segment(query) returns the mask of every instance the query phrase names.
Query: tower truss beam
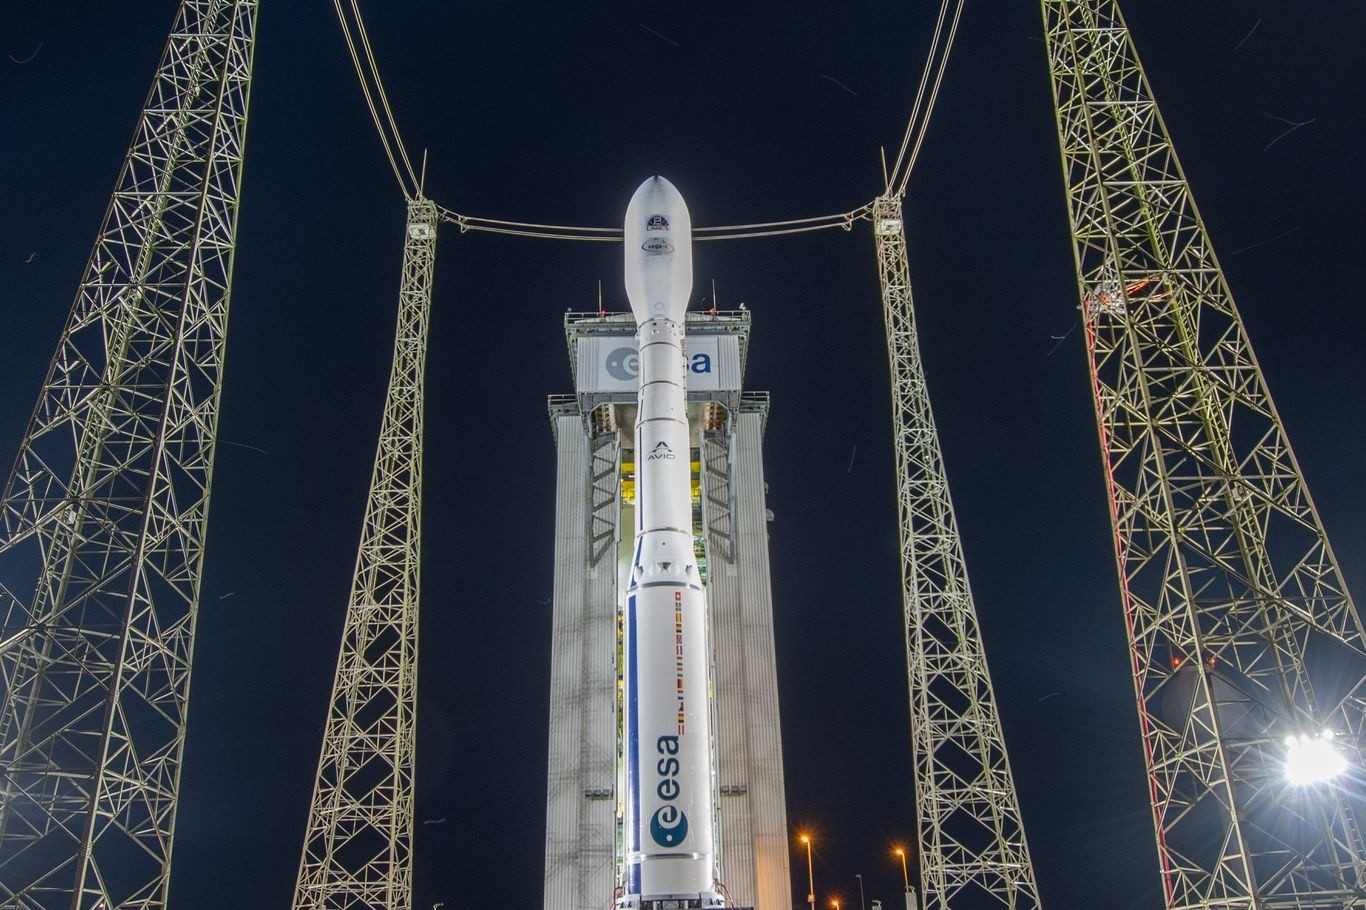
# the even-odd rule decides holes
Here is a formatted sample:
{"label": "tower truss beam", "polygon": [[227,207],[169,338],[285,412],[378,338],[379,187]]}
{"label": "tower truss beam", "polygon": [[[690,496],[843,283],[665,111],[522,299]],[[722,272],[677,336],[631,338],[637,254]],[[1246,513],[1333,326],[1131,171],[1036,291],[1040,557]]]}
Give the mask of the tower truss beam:
{"label": "tower truss beam", "polygon": [[0,618],[0,906],[26,908],[162,908],[166,901],[219,402],[257,7],[255,0],[184,0],[175,21],[79,289],[0,503]]}
{"label": "tower truss beam", "polygon": [[1360,830],[1361,790],[1339,786],[1295,788],[1283,776],[1286,736],[1331,729],[1357,769],[1361,770],[1366,638],[1170,141],[1125,22],[1113,0],[1044,0],[1042,7],[1090,368],[1166,906],[1173,908],[1337,908],[1366,906],[1366,862]]}
{"label": "tower truss beam", "polygon": [[438,216],[435,204],[422,198],[409,201],[392,370],[294,898],[294,910],[333,908],[392,910],[411,907],[415,736],[416,732],[419,582],[424,377]]}
{"label": "tower truss beam", "polygon": [[1034,910],[1040,904],[981,639],[924,376],[914,318],[900,197],[888,194],[873,203],[873,220],[890,363],[908,677],[922,888],[926,910],[966,906]]}

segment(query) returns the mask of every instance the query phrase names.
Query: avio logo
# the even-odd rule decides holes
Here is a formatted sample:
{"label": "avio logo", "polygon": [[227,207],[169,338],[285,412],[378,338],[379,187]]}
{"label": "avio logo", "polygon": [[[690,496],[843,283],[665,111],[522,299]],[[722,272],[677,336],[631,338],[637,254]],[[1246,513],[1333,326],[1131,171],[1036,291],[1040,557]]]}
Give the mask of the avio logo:
{"label": "avio logo", "polygon": [[[621,347],[610,350],[605,361],[605,368],[610,376],[619,381],[633,381],[639,376],[639,355],[635,349],[628,347]],[[691,355],[688,367],[690,372],[696,374],[711,374],[713,370],[712,356],[707,353],[699,352]]]}
{"label": "avio logo", "polygon": [[680,751],[679,736],[667,735],[657,738],[657,751],[662,757],[658,760],[656,769],[659,776],[655,794],[664,802],[651,817],[649,826],[652,839],[662,847],[677,847],[683,843],[688,833],[688,821],[685,813],[673,803],[682,793],[678,778],[682,765],[677,756]]}
{"label": "avio logo", "polygon": [[676,457],[672,450],[665,441],[661,440],[653,449],[646,460],[675,460]]}

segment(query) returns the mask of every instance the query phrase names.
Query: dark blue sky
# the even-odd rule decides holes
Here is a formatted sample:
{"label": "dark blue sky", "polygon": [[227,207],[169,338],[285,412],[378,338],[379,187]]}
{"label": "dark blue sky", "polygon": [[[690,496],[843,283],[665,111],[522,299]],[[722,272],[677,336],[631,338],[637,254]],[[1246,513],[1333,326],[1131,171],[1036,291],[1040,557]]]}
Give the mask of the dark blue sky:
{"label": "dark blue sky", "polygon": [[[329,2],[266,0],[261,13],[218,458],[172,890],[175,907],[284,907],[290,898],[388,373],[404,207],[370,127]],[[1078,317],[1039,12],[1032,3],[972,2],[906,204],[912,272],[929,385],[1045,908],[1158,907],[1160,897],[1096,439]],[[880,190],[879,146],[898,143],[932,25],[933,5],[705,3],[671,5],[411,2],[365,4],[372,36],[399,122],[413,150],[430,149],[428,195],[460,213],[516,220],[615,226],[641,179],[662,172],[684,192],[698,226],[846,212]],[[544,395],[571,390],[560,320],[565,309],[592,309],[601,278],[609,309],[625,309],[619,247],[465,235],[447,229],[440,244],[428,381],[419,790],[418,830],[415,904],[540,906],[554,466]],[[857,872],[871,898],[895,899],[901,875],[888,846],[913,832],[885,358],[872,240],[865,224],[851,232],[699,246],[697,288],[715,278],[722,308],[745,303],[754,316],[748,386],[773,393],[766,452],[789,817],[814,832],[817,894],[857,901]],[[1162,110],[1350,584],[1366,591],[1364,313],[1361,270],[1366,204],[1363,6],[1341,0],[1306,3],[1147,0],[1127,11]],[[0,352],[0,449],[11,458],[58,337],[176,5],[10,2],[0,20]],[[794,897],[805,894],[794,849]]]}

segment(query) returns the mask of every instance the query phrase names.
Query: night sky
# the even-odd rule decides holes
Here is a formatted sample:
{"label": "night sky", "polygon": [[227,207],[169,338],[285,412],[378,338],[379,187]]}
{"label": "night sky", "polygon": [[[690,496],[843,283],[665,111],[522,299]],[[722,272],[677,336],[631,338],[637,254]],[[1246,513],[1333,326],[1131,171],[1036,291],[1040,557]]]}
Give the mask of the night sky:
{"label": "night sky", "polygon": [[[213,504],[171,891],[175,908],[286,908],[292,891],[390,364],[405,207],[366,114],[332,9],[325,0],[265,0],[260,18]],[[980,0],[967,8],[944,89],[906,200],[912,276],[929,386],[1044,907],[1157,908],[1160,892],[1090,398],[1038,6],[1029,3]],[[878,148],[899,143],[938,5],[876,2],[635,4],[371,2],[364,9],[395,112],[413,153],[430,150],[427,195],[459,213],[522,221],[617,227],[634,187],[656,172],[678,185],[700,226],[808,217],[856,209],[882,188]],[[595,309],[600,278],[608,310],[626,310],[619,246],[461,234],[450,226],[439,242],[428,379],[415,906],[539,908],[542,892],[554,457],[544,396],[572,390],[562,331],[564,311]],[[747,387],[773,393],[765,454],[788,803],[792,828],[813,832],[817,896],[857,907],[859,873],[869,899],[900,900],[900,870],[889,848],[914,832],[885,351],[871,230],[864,222],[852,231],[699,245],[695,293],[754,314]],[[1350,586],[1366,592],[1366,381],[1363,377],[1366,101],[1366,6],[1349,0],[1145,0],[1127,11],[1156,95]],[[0,461],[16,450],[125,152],[177,4],[8,0],[0,23]],[[805,896],[804,860],[793,843],[794,901]]]}

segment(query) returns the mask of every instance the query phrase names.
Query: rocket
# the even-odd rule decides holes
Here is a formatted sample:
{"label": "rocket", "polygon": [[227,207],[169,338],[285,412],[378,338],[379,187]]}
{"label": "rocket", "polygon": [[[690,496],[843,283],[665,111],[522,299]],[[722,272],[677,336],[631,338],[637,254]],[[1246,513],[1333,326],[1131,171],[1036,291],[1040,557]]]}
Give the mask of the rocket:
{"label": "rocket", "polygon": [[685,313],[692,287],[691,220],[685,202],[673,184],[656,175],[639,187],[628,205],[625,223],[625,286],[637,326],[639,350],[639,393],[635,428],[636,520],[634,548],[623,626],[623,657],[626,790],[624,803],[625,893],[618,907],[711,907],[725,904],[716,887],[716,841],[711,770],[712,743],[706,602],[693,547],[690,463],[690,446],[684,349]]}

